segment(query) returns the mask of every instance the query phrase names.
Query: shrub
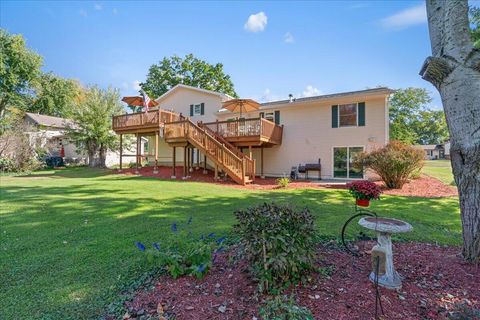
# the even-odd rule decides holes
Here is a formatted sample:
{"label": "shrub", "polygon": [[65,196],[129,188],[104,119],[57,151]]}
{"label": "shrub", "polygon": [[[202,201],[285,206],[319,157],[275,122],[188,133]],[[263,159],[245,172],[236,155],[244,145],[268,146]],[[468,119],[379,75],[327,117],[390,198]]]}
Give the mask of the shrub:
{"label": "shrub", "polygon": [[408,180],[413,172],[422,168],[424,155],[423,151],[415,149],[412,147],[397,141],[393,141],[385,146],[369,153],[365,153],[359,156],[356,163],[357,166],[361,166],[372,170],[379,175],[388,188],[401,188]]}
{"label": "shrub", "polygon": [[303,275],[313,267],[314,249],[314,235],[315,229],[313,217],[307,208],[300,210],[291,207],[265,203],[265,204],[249,208],[245,210],[239,210],[234,213],[239,223],[234,227],[244,248],[246,257],[250,263],[250,269],[259,282],[259,291],[271,291],[284,288],[293,283],[302,279]]}
{"label": "shrub", "polygon": [[373,182],[368,181],[364,180],[360,180],[358,181],[354,181],[346,184],[346,186],[349,190],[350,193],[354,198],[359,199],[371,200],[372,199],[379,199],[381,192],[380,188]]}
{"label": "shrub", "polygon": [[274,298],[265,301],[264,305],[260,308],[259,313],[260,317],[264,320],[313,320],[314,318],[312,314],[308,308],[304,307],[297,306],[295,302],[293,297],[288,298],[285,296],[278,296]]}
{"label": "shrub", "polygon": [[13,159],[6,157],[0,157],[0,171],[3,172],[11,172],[16,170],[14,170],[15,166],[15,162],[13,160]]}
{"label": "shrub", "polygon": [[194,238],[188,228],[192,220],[191,217],[186,224],[187,227],[181,229],[177,223],[172,224],[171,228],[173,235],[173,240],[167,241],[160,244],[156,242],[152,244],[151,248],[147,248],[142,242],[135,242],[135,246],[141,251],[147,254],[148,261],[158,261],[159,265],[165,267],[168,273],[175,279],[184,275],[190,275],[201,278],[208,272],[215,260],[218,253],[223,251],[222,245],[226,237],[221,237],[217,238],[214,233],[204,236],[199,239]]}
{"label": "shrub", "polygon": [[286,188],[289,184],[290,183],[290,179],[286,177],[281,177],[283,178],[279,178],[276,180],[278,187],[282,188]]}

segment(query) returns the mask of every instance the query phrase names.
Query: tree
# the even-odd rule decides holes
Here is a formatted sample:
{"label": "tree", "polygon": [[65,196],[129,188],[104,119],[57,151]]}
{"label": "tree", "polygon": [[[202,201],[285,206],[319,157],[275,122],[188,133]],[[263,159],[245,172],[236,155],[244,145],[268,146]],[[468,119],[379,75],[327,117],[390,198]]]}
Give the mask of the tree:
{"label": "tree", "polygon": [[469,11],[470,15],[470,21],[472,26],[471,31],[471,35],[473,43],[474,41],[474,46],[478,49],[480,49],[480,8],[472,6],[471,6]]}
{"label": "tree", "polygon": [[443,111],[430,109],[428,105],[431,101],[430,95],[425,88],[414,88],[410,87],[405,89],[398,89],[394,94],[390,100],[390,139],[400,141],[409,144],[439,144],[448,139],[448,131],[446,123],[444,119]]}
{"label": "tree", "polygon": [[67,128],[67,133],[70,140],[75,143],[78,148],[87,152],[89,160],[89,167],[106,167],[105,161],[108,150],[118,150],[119,140],[111,128],[112,116],[122,114],[124,110],[120,103],[120,95],[118,90],[110,88],[106,90],[101,89],[95,86],[87,88],[83,99],[73,111],[73,119],[75,124]]}
{"label": "tree", "polygon": [[463,243],[463,256],[467,261],[480,262],[480,112],[480,51],[474,47],[469,30],[468,9],[467,0],[446,1],[442,0],[427,0],[427,12],[430,36],[432,55],[425,60],[420,72],[422,78],[432,83],[440,93],[450,134],[451,144],[450,150],[453,173],[458,189],[462,223]]}
{"label": "tree", "polygon": [[33,83],[39,76],[41,72],[40,68],[42,65],[42,58],[37,54],[26,47],[24,38],[20,35],[10,35],[4,30],[0,28],[0,119],[3,119],[7,108],[12,107],[24,109],[28,103]]}
{"label": "tree", "polygon": [[40,113],[42,114],[67,118],[70,118],[74,109],[79,102],[82,94],[82,88],[78,82],[70,79],[63,79],[51,73],[46,73],[41,75],[35,84],[35,95],[31,104],[26,109],[27,111]]}
{"label": "tree", "polygon": [[190,53],[183,58],[175,55],[170,58],[166,57],[157,64],[153,64],[149,69],[146,82],[140,84],[141,88],[147,92],[150,97],[159,97],[177,84],[182,84],[219,92],[237,97],[234,87],[229,75],[224,74],[223,64],[219,63],[213,65],[206,62],[195,57]]}

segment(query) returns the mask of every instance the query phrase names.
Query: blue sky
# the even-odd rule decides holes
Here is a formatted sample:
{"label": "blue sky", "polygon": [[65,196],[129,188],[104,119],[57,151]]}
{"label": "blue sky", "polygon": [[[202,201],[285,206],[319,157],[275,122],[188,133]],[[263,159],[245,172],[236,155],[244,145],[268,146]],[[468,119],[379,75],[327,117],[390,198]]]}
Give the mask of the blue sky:
{"label": "blue sky", "polygon": [[434,99],[432,105],[440,108],[441,102],[435,89],[418,75],[421,65],[430,52],[430,48],[424,3],[420,1],[384,1],[280,2],[199,2],[115,1],[41,2],[1,1],[0,6],[0,26],[10,32],[23,34],[29,46],[44,57],[44,69],[64,77],[78,79],[84,84],[98,84],[103,87],[112,86],[119,88],[124,95],[137,94],[138,81],[144,81],[150,65],[159,61],[165,56],[193,54],[212,63],[223,62],[225,71],[231,75],[238,95],[264,101],[287,98],[290,92],[296,97],[361,89],[382,85],[397,88],[411,86],[428,88]]}

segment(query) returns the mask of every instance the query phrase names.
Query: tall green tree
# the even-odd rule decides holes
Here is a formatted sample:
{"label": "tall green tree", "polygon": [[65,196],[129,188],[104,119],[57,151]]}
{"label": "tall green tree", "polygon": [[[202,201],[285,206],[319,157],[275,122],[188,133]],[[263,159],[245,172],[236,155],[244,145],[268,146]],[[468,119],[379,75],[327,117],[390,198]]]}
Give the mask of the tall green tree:
{"label": "tall green tree", "polygon": [[478,49],[480,49],[480,8],[478,7],[471,6],[469,10],[470,21],[471,31],[471,35],[474,46]]}
{"label": "tall green tree", "polygon": [[212,64],[197,58],[191,54],[187,54],[184,58],[175,55],[171,57],[166,57],[157,64],[153,64],[149,69],[146,81],[139,85],[153,98],[159,97],[177,84],[182,84],[219,92],[237,97],[233,83],[229,75],[225,74],[222,63]]}
{"label": "tall green tree", "polygon": [[431,101],[431,99],[426,89],[422,88],[411,88],[400,89],[395,92],[390,100],[390,139],[404,142],[410,144],[438,144],[444,142],[448,137],[448,130],[443,113],[443,111],[431,110],[428,106]]}
{"label": "tall green tree", "polygon": [[80,101],[83,89],[78,82],[70,79],[66,79],[56,76],[52,73],[43,73],[35,83],[35,94],[30,105],[26,107],[27,111],[39,113],[54,116],[68,118],[72,117],[72,113],[76,106]]}
{"label": "tall green tree", "polygon": [[72,116],[75,124],[67,129],[67,133],[70,140],[75,143],[78,149],[84,151],[88,154],[89,162],[89,167],[106,167],[106,155],[109,150],[118,150],[119,144],[119,140],[116,134],[112,130],[111,126],[112,116],[116,115],[123,114],[124,110],[120,102],[120,94],[118,90],[110,88],[106,90],[98,88],[97,86],[93,86],[86,89],[84,96],[78,105],[73,111]]}
{"label": "tall green tree", "polygon": [[11,107],[24,109],[29,104],[34,82],[37,80],[41,73],[41,68],[43,61],[42,57],[26,47],[25,39],[20,35],[10,35],[5,29],[0,29],[0,120],[4,118],[6,109]]}

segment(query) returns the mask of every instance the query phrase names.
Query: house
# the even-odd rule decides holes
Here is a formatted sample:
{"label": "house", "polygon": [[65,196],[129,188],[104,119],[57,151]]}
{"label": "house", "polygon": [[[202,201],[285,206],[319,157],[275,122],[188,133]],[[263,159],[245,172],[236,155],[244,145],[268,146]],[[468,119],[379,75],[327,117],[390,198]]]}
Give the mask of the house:
{"label": "house", "polygon": [[[24,122],[28,131],[26,133],[29,137],[30,143],[38,147],[46,149],[48,156],[59,156],[63,157],[66,163],[71,163],[82,164],[87,162],[88,156],[84,153],[78,152],[76,146],[66,138],[66,128],[69,126],[73,128],[74,124],[73,120],[58,117],[26,112],[24,118]],[[119,163],[119,156],[118,152],[110,152],[107,153],[106,162],[107,166],[113,165]],[[130,160],[135,162],[135,159]],[[146,144],[146,139],[144,139]]]}
{"label": "house", "polygon": [[[444,145],[440,144],[436,145],[435,144],[431,145],[414,145],[413,147],[417,149],[422,150],[425,152],[425,160],[433,160],[444,159],[446,158],[445,149]],[[449,145],[448,147],[448,153],[449,151]]]}
{"label": "house", "polygon": [[310,97],[269,102],[261,104],[260,109],[242,115],[223,109],[222,103],[233,98],[225,94],[179,84],[158,98],[159,106],[147,113],[143,112],[113,117],[113,129],[118,135],[134,134],[138,137],[148,137],[150,147],[147,155],[138,154],[138,159],[145,157],[153,160],[153,166],[162,165],[172,166],[172,176],[178,176],[174,164],[183,164],[182,176],[187,177],[190,169],[200,167],[223,171],[238,183],[246,183],[254,180],[256,176],[269,176],[274,177],[289,176],[292,168],[320,162],[321,169],[316,178],[329,179],[347,179],[372,178],[372,174],[353,167],[352,162],[357,154],[383,146],[389,141],[388,103],[392,90],[385,87]]}

